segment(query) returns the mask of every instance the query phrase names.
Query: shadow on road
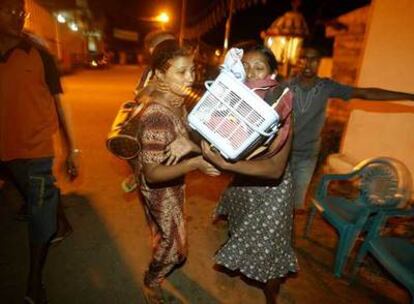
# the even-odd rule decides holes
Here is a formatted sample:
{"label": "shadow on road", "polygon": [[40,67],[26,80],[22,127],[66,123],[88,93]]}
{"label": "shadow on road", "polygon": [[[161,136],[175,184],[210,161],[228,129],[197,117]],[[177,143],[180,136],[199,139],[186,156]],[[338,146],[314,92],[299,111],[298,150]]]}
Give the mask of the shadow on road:
{"label": "shadow on road", "polygon": [[[169,276],[168,280],[175,288],[179,290],[180,293],[185,299],[192,300],[187,303],[209,304],[220,304],[221,302],[212,295],[195,281],[190,278],[182,271],[178,269]],[[175,299],[170,302],[175,303],[182,303]],[[171,298],[171,295],[168,296]]]}
{"label": "shadow on road", "polygon": [[[68,218],[73,226],[74,231],[72,235],[66,239],[62,243],[51,248],[45,270],[44,277],[50,303],[57,303],[61,304],[70,303],[88,304],[101,303],[145,303],[140,291],[140,287],[129,270],[101,219],[92,206],[90,198],[76,193],[71,193],[62,197],[63,205]],[[28,265],[27,223],[14,221],[14,217],[22,202],[16,190],[7,183],[0,195],[0,292],[0,303],[21,303],[25,290],[25,282]]]}

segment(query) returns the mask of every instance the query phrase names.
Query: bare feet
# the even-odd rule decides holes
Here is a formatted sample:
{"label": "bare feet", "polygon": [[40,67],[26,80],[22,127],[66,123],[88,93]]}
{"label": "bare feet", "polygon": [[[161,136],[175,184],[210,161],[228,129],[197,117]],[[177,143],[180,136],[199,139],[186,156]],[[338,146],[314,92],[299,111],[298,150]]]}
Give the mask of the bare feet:
{"label": "bare feet", "polygon": [[162,290],[160,285],[158,285],[151,287],[144,285],[144,289],[143,289],[145,300],[147,304],[166,304],[168,303],[164,300]]}

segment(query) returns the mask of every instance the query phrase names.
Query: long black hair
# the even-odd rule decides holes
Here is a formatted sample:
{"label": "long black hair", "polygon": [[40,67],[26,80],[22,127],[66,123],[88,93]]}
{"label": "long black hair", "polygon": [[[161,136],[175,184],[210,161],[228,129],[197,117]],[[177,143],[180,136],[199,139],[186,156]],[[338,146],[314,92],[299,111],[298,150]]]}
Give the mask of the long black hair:
{"label": "long black hair", "polygon": [[155,48],[152,55],[151,60],[151,67],[153,71],[157,70],[164,71],[168,70],[169,66],[169,61],[174,58],[183,56],[187,56],[191,55],[195,52],[191,47],[187,46],[180,46],[178,41],[170,39],[171,40],[166,40],[158,44]]}

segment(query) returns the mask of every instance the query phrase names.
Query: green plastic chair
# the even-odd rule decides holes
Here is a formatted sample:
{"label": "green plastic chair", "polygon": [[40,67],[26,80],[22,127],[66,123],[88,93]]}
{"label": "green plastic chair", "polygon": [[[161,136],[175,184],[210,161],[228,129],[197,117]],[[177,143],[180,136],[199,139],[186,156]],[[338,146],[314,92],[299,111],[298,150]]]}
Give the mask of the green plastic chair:
{"label": "green plastic chair", "polygon": [[[411,194],[411,188],[412,184],[410,172],[403,163],[395,159],[387,157],[379,157],[365,160],[360,163],[349,174],[327,174],[322,177],[317,188],[315,196],[312,200],[310,211],[305,228],[304,236],[309,237],[312,224],[318,210],[324,219],[337,229],[339,237],[334,265],[334,274],[337,278],[341,276],[348,257],[359,235],[366,230],[372,217],[381,209],[397,210],[406,206]],[[359,189],[357,197],[351,199],[340,195],[332,195],[328,193],[328,187],[331,181],[344,181],[347,180],[352,181]]]}
{"label": "green plastic chair", "polygon": [[407,239],[402,237],[386,236],[381,236],[382,229],[385,225],[386,221],[391,217],[400,217],[405,216],[414,217],[414,208],[407,210],[380,210],[373,220],[372,225],[359,251],[353,267],[353,276],[354,280],[358,271],[365,256],[369,253],[390,273],[403,285],[407,288],[411,295],[411,303],[414,304],[414,243]]}

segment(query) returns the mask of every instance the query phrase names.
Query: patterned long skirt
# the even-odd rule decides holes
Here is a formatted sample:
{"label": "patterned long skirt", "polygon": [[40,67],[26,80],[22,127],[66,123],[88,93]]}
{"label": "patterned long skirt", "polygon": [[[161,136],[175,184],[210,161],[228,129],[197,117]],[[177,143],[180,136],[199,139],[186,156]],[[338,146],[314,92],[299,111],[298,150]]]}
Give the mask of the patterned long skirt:
{"label": "patterned long skirt", "polygon": [[159,285],[170,271],[177,265],[181,264],[185,260],[187,253],[187,246],[185,225],[184,216],[184,186],[178,186],[174,187],[169,187],[153,190],[141,189],[141,193],[143,194],[145,201],[144,207],[146,212],[148,222],[152,233],[153,245],[153,251],[152,260],[145,275],[144,282],[146,286],[153,287]]}
{"label": "patterned long skirt", "polygon": [[216,210],[217,215],[226,215],[229,223],[229,239],[218,251],[215,257],[215,262],[231,270],[238,270],[247,277],[264,283],[271,279],[283,277],[290,272],[296,272],[298,268],[296,256],[292,247],[293,207],[293,185],[291,173],[288,169],[279,184],[270,186],[233,186],[227,189],[223,195]]}

